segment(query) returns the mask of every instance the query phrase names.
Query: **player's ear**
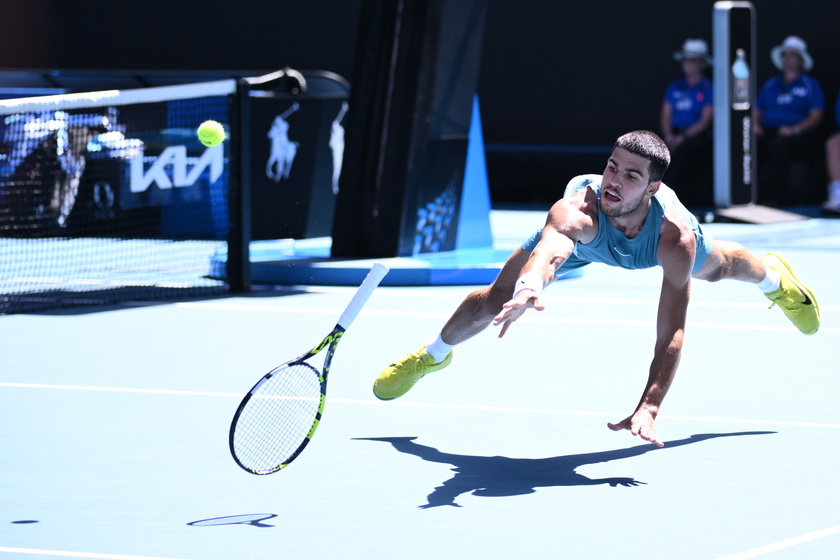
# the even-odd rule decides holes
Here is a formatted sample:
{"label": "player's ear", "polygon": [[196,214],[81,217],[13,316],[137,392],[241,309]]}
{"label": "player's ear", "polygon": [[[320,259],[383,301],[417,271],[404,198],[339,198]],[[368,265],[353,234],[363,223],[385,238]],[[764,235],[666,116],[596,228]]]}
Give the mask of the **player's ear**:
{"label": "player's ear", "polygon": [[647,193],[651,196],[655,195],[658,191],[661,185],[661,181],[652,181],[649,185],[647,189]]}

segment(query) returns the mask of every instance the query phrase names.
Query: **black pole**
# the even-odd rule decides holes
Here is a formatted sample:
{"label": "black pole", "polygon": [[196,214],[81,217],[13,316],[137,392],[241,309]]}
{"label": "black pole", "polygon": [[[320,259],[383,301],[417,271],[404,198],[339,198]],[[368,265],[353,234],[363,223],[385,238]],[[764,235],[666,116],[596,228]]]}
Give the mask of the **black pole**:
{"label": "black pole", "polygon": [[231,134],[230,149],[230,190],[228,199],[230,223],[228,243],[227,272],[229,291],[235,293],[249,292],[251,288],[251,279],[249,247],[251,238],[251,187],[249,159],[250,155],[250,136],[248,132],[248,124],[250,116],[250,86],[246,80],[238,80],[236,92],[231,98],[230,117]]}

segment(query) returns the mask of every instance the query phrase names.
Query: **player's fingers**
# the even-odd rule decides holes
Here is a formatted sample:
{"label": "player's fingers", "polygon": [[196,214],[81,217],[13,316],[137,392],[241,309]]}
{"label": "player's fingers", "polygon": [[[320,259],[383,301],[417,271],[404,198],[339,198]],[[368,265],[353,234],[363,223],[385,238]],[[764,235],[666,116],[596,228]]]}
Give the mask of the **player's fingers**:
{"label": "player's fingers", "polygon": [[651,443],[655,444],[659,447],[663,447],[664,443],[659,440],[654,431],[652,433],[648,433],[641,429],[640,428],[639,434],[641,438]]}
{"label": "player's fingers", "polygon": [[524,313],[524,309],[518,307],[513,303],[509,302],[504,304],[502,310],[494,319],[493,324],[498,325],[504,322],[512,322],[516,320]]}
{"label": "player's fingers", "polygon": [[505,308],[503,308],[501,312],[493,319],[493,326],[497,326],[506,320],[507,316],[508,316],[509,310]]}
{"label": "player's fingers", "polygon": [[[646,441],[653,443],[660,447],[664,447],[664,443],[660,441],[657,436],[655,427],[651,425],[652,426],[639,426],[637,431],[639,436]],[[635,428],[633,432],[636,436],[636,432]]]}
{"label": "player's fingers", "polygon": [[659,447],[663,447],[664,444],[657,435],[655,427],[651,426],[650,431],[646,439],[652,443],[656,444]]}
{"label": "player's fingers", "polygon": [[607,423],[608,428],[614,431],[620,431],[626,429],[627,429],[628,425],[629,419],[625,419],[620,422],[615,424],[611,423]]}
{"label": "player's fingers", "polygon": [[514,317],[508,317],[503,323],[499,334],[499,338],[502,338],[513,323],[515,322],[516,318]]}

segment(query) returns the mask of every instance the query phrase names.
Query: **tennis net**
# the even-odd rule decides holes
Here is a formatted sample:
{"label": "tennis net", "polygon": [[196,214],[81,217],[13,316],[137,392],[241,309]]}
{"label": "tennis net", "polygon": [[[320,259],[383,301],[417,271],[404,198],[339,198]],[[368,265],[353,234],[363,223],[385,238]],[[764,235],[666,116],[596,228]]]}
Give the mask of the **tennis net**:
{"label": "tennis net", "polygon": [[229,235],[230,156],[228,143],[208,149],[199,143],[194,132],[203,120],[214,119],[228,127],[237,82],[227,80],[189,85],[49,96],[0,101],[0,315],[51,308],[160,298],[202,296],[228,290],[227,282],[209,277],[211,256],[226,245]]}

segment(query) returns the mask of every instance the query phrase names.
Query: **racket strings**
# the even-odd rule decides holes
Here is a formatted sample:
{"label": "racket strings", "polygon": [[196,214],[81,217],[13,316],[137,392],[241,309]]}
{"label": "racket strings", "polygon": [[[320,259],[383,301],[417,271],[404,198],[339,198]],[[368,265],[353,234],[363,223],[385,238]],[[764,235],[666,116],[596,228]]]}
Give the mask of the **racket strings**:
{"label": "racket strings", "polygon": [[243,467],[257,473],[266,473],[275,471],[287,463],[306,440],[317,417],[321,403],[321,387],[318,371],[305,362],[282,367],[255,389],[249,399],[240,412],[233,435],[233,449],[236,457]]}

